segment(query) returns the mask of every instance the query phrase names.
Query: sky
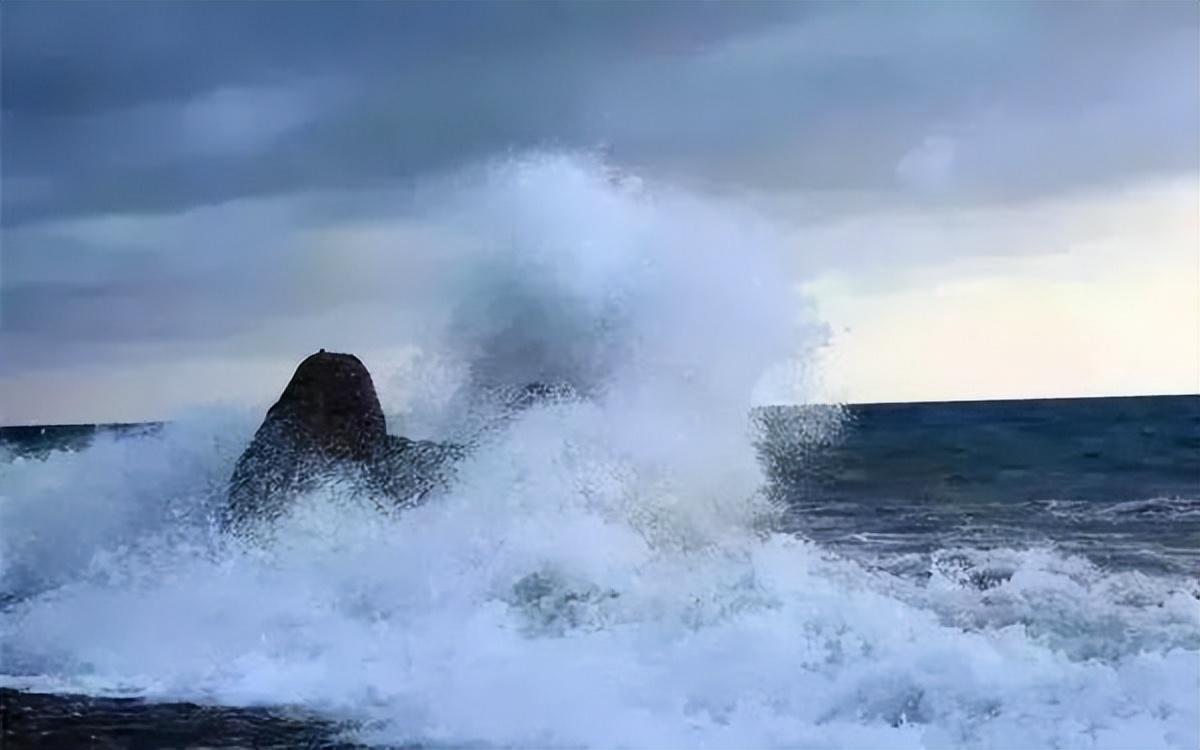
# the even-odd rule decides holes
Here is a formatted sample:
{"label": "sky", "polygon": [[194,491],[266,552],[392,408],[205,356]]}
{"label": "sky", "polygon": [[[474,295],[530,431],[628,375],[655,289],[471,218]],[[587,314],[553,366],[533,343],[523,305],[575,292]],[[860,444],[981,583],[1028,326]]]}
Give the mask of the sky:
{"label": "sky", "polygon": [[786,266],[828,335],[815,356],[816,384],[803,398],[869,402],[1200,392],[1200,4],[1192,2],[1106,3],[237,3],[11,2],[0,12],[0,424],[164,419],[207,401],[260,404],[276,396],[298,359],[319,346],[360,352],[371,365],[402,372],[427,321],[405,305],[435,296],[443,230],[429,209],[486,164],[528,153],[571,154],[688,194],[719,212],[734,204],[768,220],[785,243]]}

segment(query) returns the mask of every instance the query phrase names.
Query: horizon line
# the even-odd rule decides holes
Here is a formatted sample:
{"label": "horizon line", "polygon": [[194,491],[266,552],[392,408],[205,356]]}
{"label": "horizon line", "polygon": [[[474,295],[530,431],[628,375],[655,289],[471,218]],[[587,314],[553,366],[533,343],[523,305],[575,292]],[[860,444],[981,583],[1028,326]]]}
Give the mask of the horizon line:
{"label": "horizon line", "polygon": [[[912,406],[958,404],[975,404],[1021,402],[1101,400],[1147,398],[1182,398],[1189,397],[1200,398],[1200,390],[1199,392],[1107,395],[968,398],[937,400],[892,401],[855,401],[851,402],[819,401],[796,404],[779,403],[758,405],[751,408],[821,406],[867,407],[878,406]],[[53,423],[0,424],[0,430],[40,428],[96,427],[102,426],[117,427],[160,426],[177,420],[169,418],[134,421],[108,421]]]}

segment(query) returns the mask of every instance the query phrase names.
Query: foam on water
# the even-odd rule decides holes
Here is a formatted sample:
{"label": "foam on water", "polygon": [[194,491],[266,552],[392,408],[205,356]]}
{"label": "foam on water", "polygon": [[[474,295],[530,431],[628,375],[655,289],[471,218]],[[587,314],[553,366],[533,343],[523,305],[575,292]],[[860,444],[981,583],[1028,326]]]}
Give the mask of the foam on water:
{"label": "foam on water", "polygon": [[811,543],[776,533],[746,422],[752,394],[764,373],[801,362],[813,339],[776,256],[787,249],[769,228],[738,209],[617,179],[586,159],[541,157],[496,167],[438,204],[461,230],[454,263],[478,259],[448,281],[438,362],[454,361],[474,385],[538,378],[571,382],[586,398],[547,404],[495,423],[481,434],[450,491],[419,508],[390,516],[333,484],[302,498],[265,547],[239,545],[214,533],[210,519],[234,460],[256,424],[254,415],[213,410],[173,423],[154,435],[98,440],[85,450],[0,467],[3,587],[12,599],[0,613],[3,682],[8,685],[244,705],[297,704],[358,723],[358,740],[385,743],[633,747],[1196,747],[1200,742],[1200,605],[1181,581],[1132,573],[1115,574],[1051,550],[945,551],[922,578],[898,577],[836,556]]}

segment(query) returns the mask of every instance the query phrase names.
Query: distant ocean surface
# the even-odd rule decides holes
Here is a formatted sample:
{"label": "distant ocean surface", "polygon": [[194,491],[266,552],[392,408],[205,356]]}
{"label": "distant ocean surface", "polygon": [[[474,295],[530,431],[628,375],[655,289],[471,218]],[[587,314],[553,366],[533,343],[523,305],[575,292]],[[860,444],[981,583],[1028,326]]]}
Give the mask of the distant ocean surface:
{"label": "distant ocean surface", "polygon": [[464,469],[460,489],[415,511],[390,517],[348,504],[335,493],[309,499],[268,550],[241,549],[217,537],[209,521],[237,455],[256,425],[244,415],[218,415],[173,424],[0,428],[0,670],[5,738],[12,746],[410,746],[1011,747],[1196,748],[1200,743],[1200,396],[850,406],[830,411],[776,406],[756,413],[762,497],[746,506],[726,503],[719,473],[695,486],[646,478],[615,453],[591,449],[586,411],[537,413]]}
{"label": "distant ocean surface", "polygon": [[784,490],[790,527],[836,549],[889,561],[903,572],[905,556],[951,549],[1049,545],[1066,552],[1084,555],[1105,568],[1176,573],[1200,579],[1200,396],[1154,397],[870,405],[850,407],[841,437],[807,452],[784,452],[771,475]]}

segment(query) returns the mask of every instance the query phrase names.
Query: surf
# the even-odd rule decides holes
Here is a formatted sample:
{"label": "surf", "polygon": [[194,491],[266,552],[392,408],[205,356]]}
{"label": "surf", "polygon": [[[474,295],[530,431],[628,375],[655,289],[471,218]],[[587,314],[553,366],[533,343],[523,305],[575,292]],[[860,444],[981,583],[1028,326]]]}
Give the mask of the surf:
{"label": "surf", "polygon": [[[763,401],[806,401],[811,357],[824,335],[797,288],[789,234],[740,205],[616,172],[589,156],[536,154],[471,169],[426,187],[406,209],[443,241],[441,258],[426,268],[431,294],[416,302],[397,301],[398,314],[426,321],[415,366],[437,392],[390,399],[389,426],[452,439],[469,433],[474,445],[446,489],[419,507],[392,511],[333,481],[305,493],[275,525],[270,545],[248,544],[222,533],[215,521],[235,462],[262,415],[253,410],[208,406],[145,434],[99,436],[85,449],[9,461],[0,468],[0,524],[3,528],[0,684],[25,689],[245,707],[297,706],[346,725],[353,741],[388,745],[816,747],[1195,747],[1200,741],[1200,603],[1177,577],[1110,571],[1050,547],[940,555],[923,576],[902,576],[847,558],[782,527],[750,410]],[[500,383],[566,381],[580,394],[497,417],[498,404],[477,397]],[[836,412],[813,410],[787,427],[795,451],[829,438],[839,429]],[[981,586],[978,570],[1000,571]]]}

